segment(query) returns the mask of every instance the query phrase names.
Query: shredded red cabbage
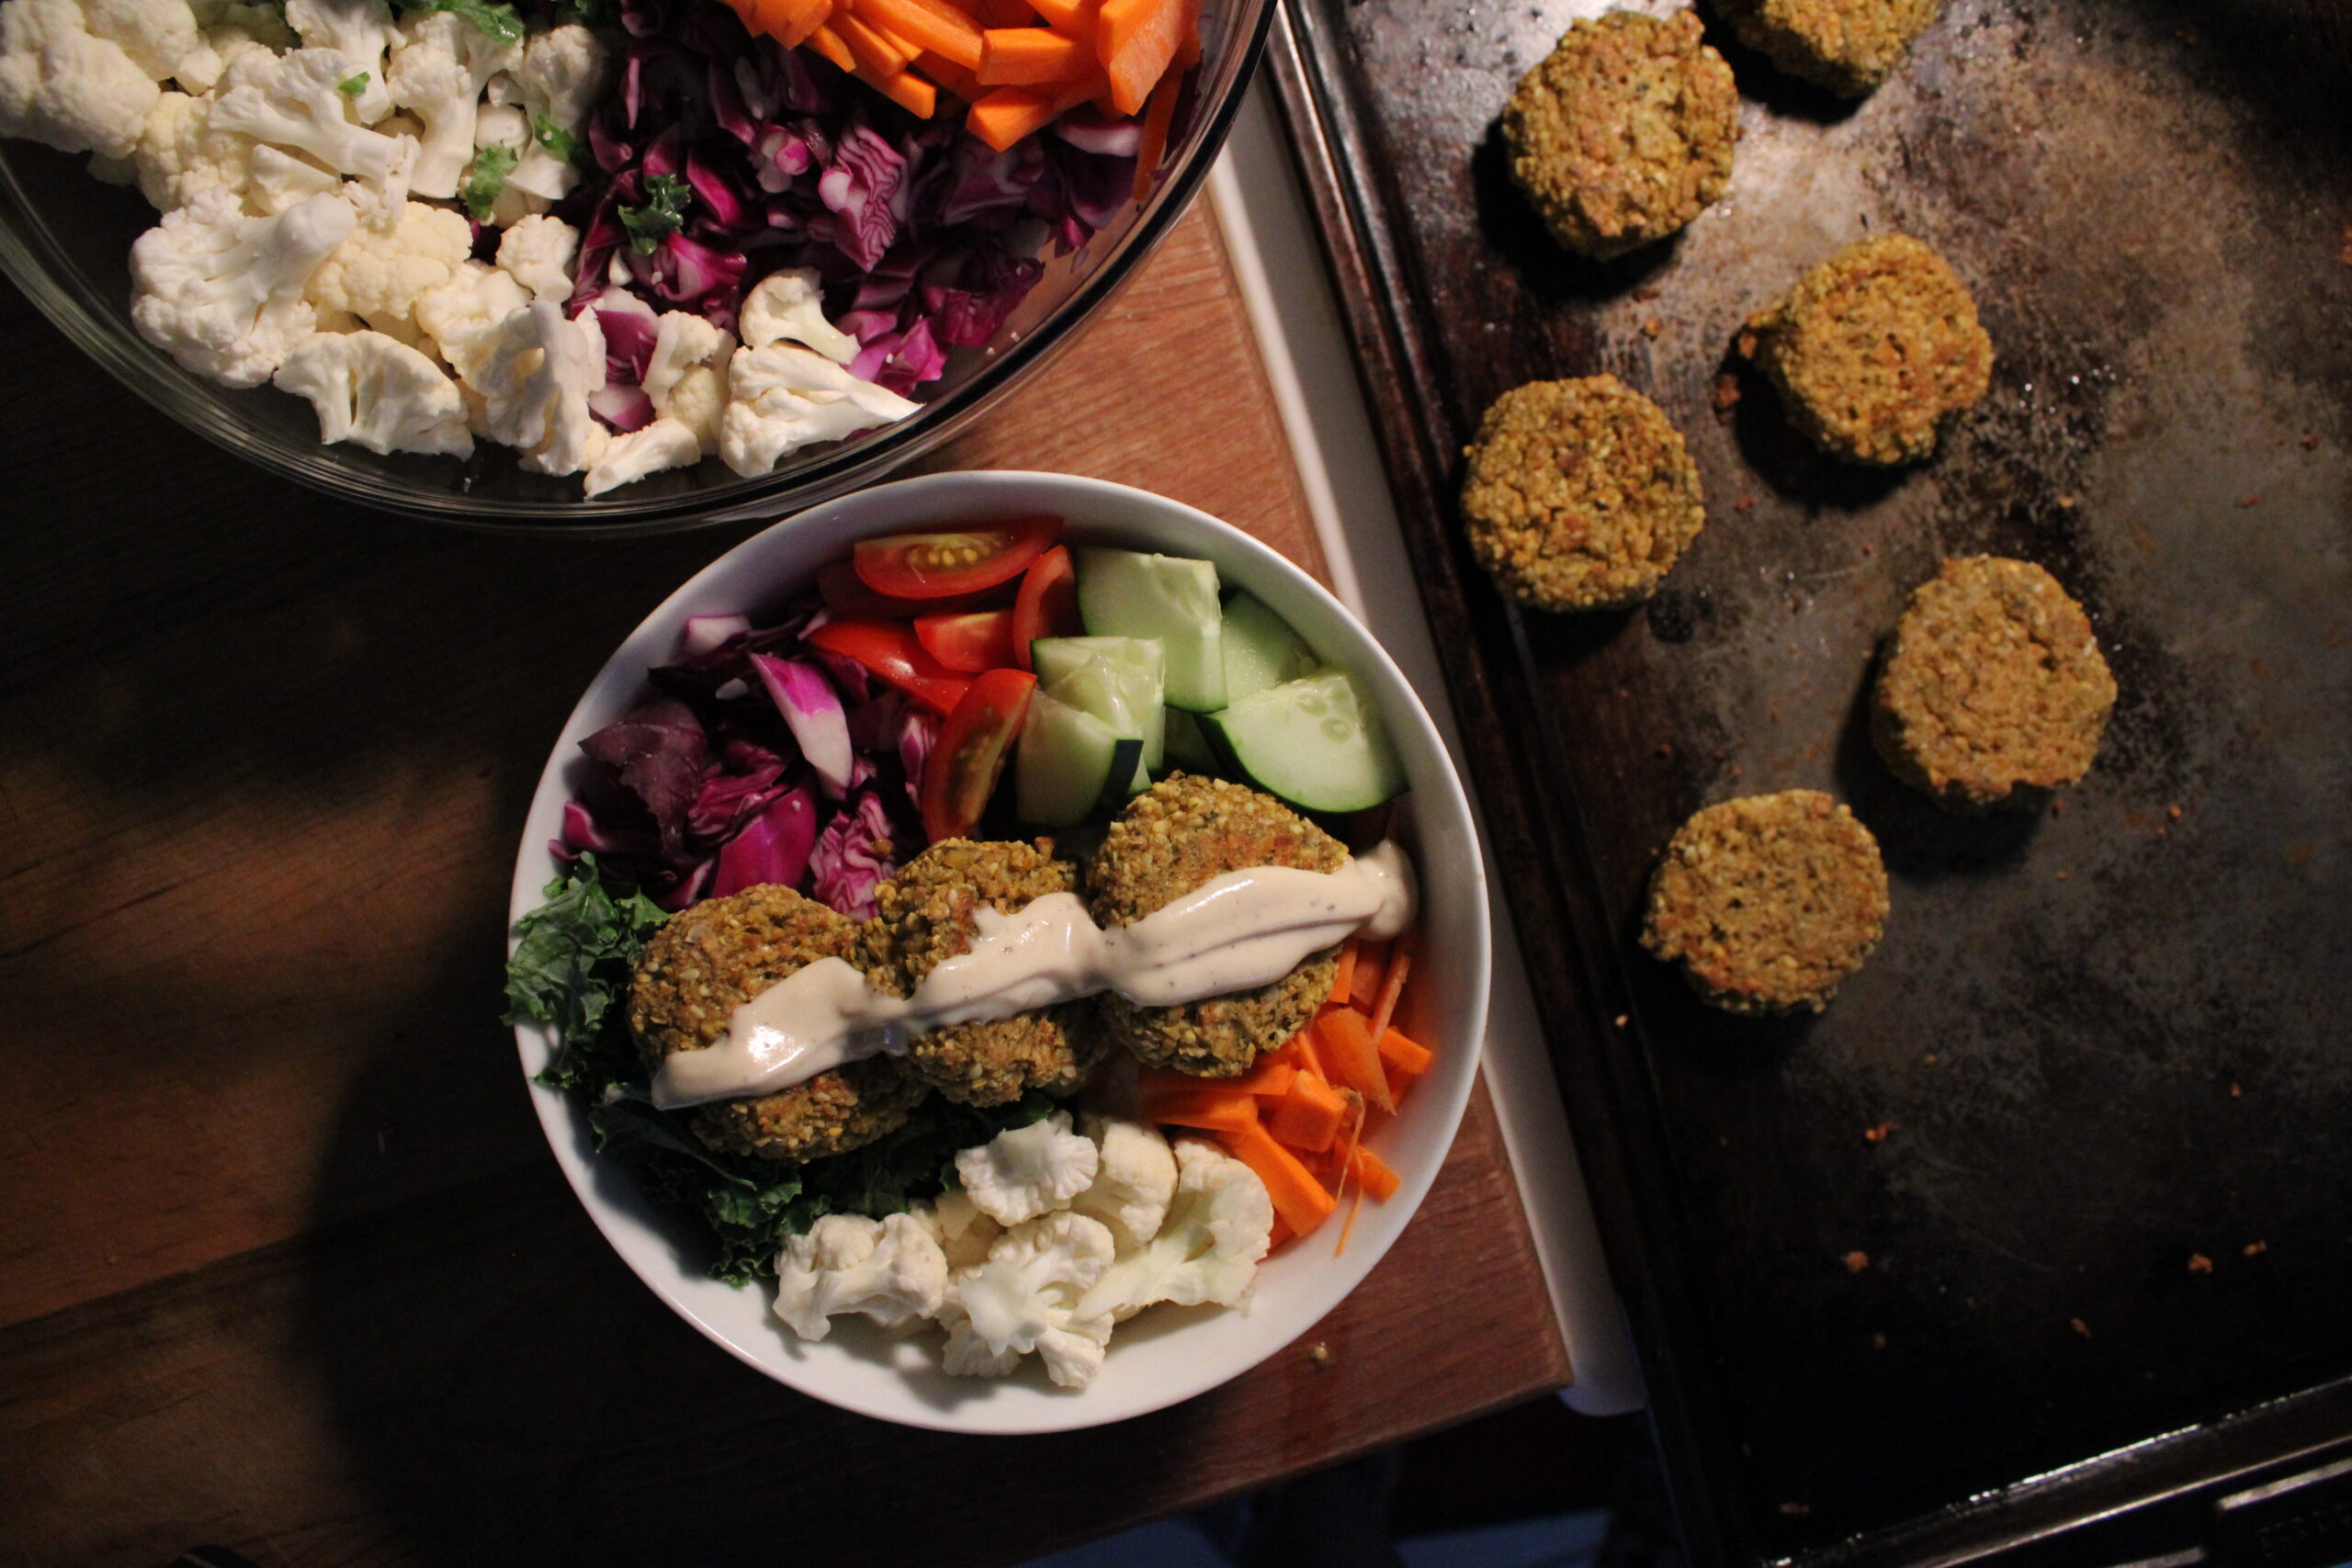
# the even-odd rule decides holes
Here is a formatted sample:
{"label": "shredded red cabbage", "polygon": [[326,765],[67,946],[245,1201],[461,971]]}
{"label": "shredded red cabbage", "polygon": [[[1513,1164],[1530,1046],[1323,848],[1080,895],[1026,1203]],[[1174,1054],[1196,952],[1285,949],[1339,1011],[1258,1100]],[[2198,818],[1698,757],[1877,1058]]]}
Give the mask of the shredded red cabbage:
{"label": "shredded red cabbage", "polygon": [[[812,52],[751,37],[732,10],[700,0],[620,0],[617,15],[629,38],[612,89],[589,120],[585,141],[593,166],[560,211],[582,231],[571,312],[598,305],[617,263],[628,292],[657,310],[687,309],[733,331],[744,292],[775,269],[814,266],[825,282],[824,312],[862,344],[853,372],[905,395],[944,374],[949,350],[985,346],[1044,273],[1032,253],[1049,239],[1063,254],[1084,244],[1128,199],[1140,133],[1136,124],[1082,109],[1001,153],[964,131],[958,112],[922,121]],[[615,310],[605,309],[610,381],[595,407],[617,429],[636,415],[644,360],[630,326],[613,343]],[[684,182],[673,231],[643,217],[670,177]]]}
{"label": "shredded red cabbage", "polygon": [[812,601],[794,605],[763,627],[741,615],[692,616],[683,630],[679,658],[648,671],[655,696],[580,743],[590,763],[578,795],[566,806],[554,853],[567,864],[586,851],[669,909],[767,882],[793,886],[858,919],[872,914],[874,887],[924,845],[919,809],[920,773],[933,727],[893,691],[870,686],[860,670],[854,685],[833,675],[836,661],[799,639],[822,613]]}

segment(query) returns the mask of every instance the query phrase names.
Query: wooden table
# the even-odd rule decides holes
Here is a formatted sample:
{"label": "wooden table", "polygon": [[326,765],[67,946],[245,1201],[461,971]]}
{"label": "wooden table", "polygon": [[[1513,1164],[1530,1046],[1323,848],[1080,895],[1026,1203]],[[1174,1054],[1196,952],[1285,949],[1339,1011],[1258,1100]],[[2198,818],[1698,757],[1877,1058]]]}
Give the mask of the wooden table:
{"label": "wooden table", "polygon": [[[548,1157],[499,1015],[505,891],[516,832],[551,737],[609,649],[673,585],[740,536],[713,532],[629,542],[487,537],[426,528],[334,505],[237,463],[131,399],[4,290],[0,422],[7,527],[0,590],[0,1562],[154,1565],[201,1541],[275,1562],[1009,1562],[1382,1445],[1566,1382],[1569,1374],[1483,1089],[1436,1190],[1396,1250],[1340,1309],[1267,1366],[1186,1405],[1098,1432],[996,1441],[912,1432],[837,1412],[743,1369],[669,1314],[601,1242]],[[1025,392],[930,466],[1058,468],[1145,485],[1228,518],[1318,570],[1321,558],[1214,225],[1196,210],[1124,297]]]}

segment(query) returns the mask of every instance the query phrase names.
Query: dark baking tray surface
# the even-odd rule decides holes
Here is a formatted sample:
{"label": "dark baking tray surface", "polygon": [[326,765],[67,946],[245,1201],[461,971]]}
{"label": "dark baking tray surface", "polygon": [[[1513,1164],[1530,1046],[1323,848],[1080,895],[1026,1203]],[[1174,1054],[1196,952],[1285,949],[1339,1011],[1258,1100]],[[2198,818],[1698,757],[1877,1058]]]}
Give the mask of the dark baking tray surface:
{"label": "dark baking tray surface", "polygon": [[[1802,89],[1733,47],[1744,124],[1732,196],[1672,244],[1600,268],[1554,248],[1505,175],[1496,120],[1515,80],[1584,8],[1517,0],[1291,0],[1281,78],[1534,976],[1695,1551],[1704,1560],[1956,1559],[2352,1435],[2352,1034],[2342,1006],[2352,954],[2352,9],[2328,1],[1952,0],[1896,79],[1858,107]],[[2043,562],[2089,609],[2122,689],[2097,769],[2056,810],[1957,820],[1896,785],[1872,756],[1862,716],[1872,663],[1907,594],[1946,556],[1987,551]],[[1658,400],[1690,438],[1708,491],[1708,526],[1645,612],[1555,619],[1507,610],[1462,548],[1453,510],[1461,446],[1491,398],[1523,380],[1609,370]],[[1671,829],[1702,803],[1799,785],[1834,791],[1880,836],[1894,903],[1883,947],[1819,1021],[1745,1022],[1701,1008],[1633,942],[1646,876]],[[1972,284],[1998,356],[1991,396],[1927,466],[1874,474],[1814,458],[1725,356],[1738,322],[1841,243],[1891,229],[1929,239]]]}

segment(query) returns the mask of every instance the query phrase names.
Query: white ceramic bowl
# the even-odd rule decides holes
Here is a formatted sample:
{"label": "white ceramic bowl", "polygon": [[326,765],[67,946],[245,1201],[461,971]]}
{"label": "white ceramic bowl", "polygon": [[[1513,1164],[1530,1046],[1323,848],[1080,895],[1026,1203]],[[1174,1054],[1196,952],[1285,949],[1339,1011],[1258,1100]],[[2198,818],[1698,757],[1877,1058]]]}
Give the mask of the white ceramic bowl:
{"label": "white ceramic bowl", "polygon": [[[1083,1392],[1057,1391],[1031,1363],[1007,1381],[949,1378],[938,1370],[934,1334],[893,1345],[859,1318],[838,1319],[829,1339],[806,1345],[773,1317],[768,1286],[730,1287],[701,1272],[694,1224],[651,1204],[621,1163],[595,1155],[585,1121],[561,1094],[533,1083],[530,1091],[557,1160],[597,1225],[639,1277],[687,1321],[742,1361],[804,1393],[865,1415],[921,1427],[967,1432],[1033,1433],[1105,1424],[1176,1404],[1246,1371],[1305,1333],[1345,1297],[1389,1249],[1427,1192],[1455,1134],[1475,1076],[1487,1007],[1490,951],[1482,863],[1464,794],[1434,728],[1396,666],[1335,598],[1285,558],[1226,523],[1149,492],[1091,479],[1047,474],[978,472],[931,476],[865,490],[783,522],[729,551],[671,595],[618,649],[573,710],[540,781],[524,830],[512,891],[513,917],[537,907],[558,868],[548,848],[579,775],[578,740],[621,716],[645,692],[644,671],[673,657],[687,616],[775,607],[860,538],[971,520],[1048,513],[1067,519],[1067,537],[1214,560],[1224,583],[1247,588],[1287,620],[1322,657],[1356,673],[1378,701],[1411,785],[1403,836],[1420,873],[1419,950],[1400,1024],[1434,1050],[1437,1062],[1395,1121],[1370,1142],[1403,1179],[1388,1201],[1363,1203],[1344,1255],[1333,1257],[1334,1225],[1270,1258],[1241,1309],[1156,1307],[1116,1329],[1101,1375]],[[548,1059],[548,1038],[528,1025],[516,1031],[524,1071],[535,1076]]]}

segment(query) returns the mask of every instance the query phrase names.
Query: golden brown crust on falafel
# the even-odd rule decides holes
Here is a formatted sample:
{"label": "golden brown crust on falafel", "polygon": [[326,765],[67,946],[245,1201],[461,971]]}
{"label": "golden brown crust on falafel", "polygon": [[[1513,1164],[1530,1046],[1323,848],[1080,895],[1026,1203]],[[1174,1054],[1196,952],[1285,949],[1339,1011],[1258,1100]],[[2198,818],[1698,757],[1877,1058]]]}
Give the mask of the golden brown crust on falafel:
{"label": "golden brown crust on falafel", "polygon": [[2033,563],[1991,557],[1947,558],[1936,578],[1917,589],[1898,626],[1873,692],[1871,733],[1875,748],[1894,773],[1951,810],[1973,814],[2014,802],[2032,803],[2050,790],[2080,780],[2091,765],[2119,691],[2085,613],[2047,571]]}
{"label": "golden brown crust on falafel", "polygon": [[1655,956],[1677,964],[1703,999],[1732,1012],[1750,1014],[1820,1010],[1876,946],[1889,908],[1887,881],[1875,840],[1847,808],[1818,791],[1796,790],[1718,803],[1696,813],[1676,832],[1653,876],[1642,942]]}
{"label": "golden brown crust on falafel", "polygon": [[1724,15],[1739,39],[1790,73],[1845,96],[1859,97],[1874,90],[1894,71],[1917,36],[1933,21],[1942,0],[1721,0]]}

